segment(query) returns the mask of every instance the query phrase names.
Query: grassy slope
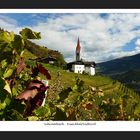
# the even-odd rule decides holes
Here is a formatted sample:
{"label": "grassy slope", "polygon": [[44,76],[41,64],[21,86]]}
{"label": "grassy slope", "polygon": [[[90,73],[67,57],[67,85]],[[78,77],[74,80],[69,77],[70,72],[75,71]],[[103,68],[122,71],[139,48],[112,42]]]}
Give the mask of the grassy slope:
{"label": "grassy slope", "polygon": [[[106,90],[104,92],[108,93],[112,93],[112,91],[114,91],[115,89],[115,91],[119,90],[121,84],[119,82],[115,82],[110,78],[103,76],[96,75],[94,76],[84,75],[80,74],[76,74],[72,72],[69,72],[58,67],[47,64],[43,64],[49,71],[52,77],[52,81],[51,79],[50,84],[53,83],[55,83],[55,81],[57,78],[57,77],[59,71],[61,75],[61,80],[62,84],[64,87],[73,86],[75,85],[75,80],[77,76],[85,82],[86,86],[98,87],[102,89],[102,90]],[[31,63],[32,63],[32,61],[28,61],[29,58],[36,58],[36,55],[35,55],[26,49],[24,53],[25,60]],[[43,47],[42,49],[44,49]]]}
{"label": "grassy slope", "polygon": [[[74,72],[69,72],[65,70],[63,70],[60,68],[56,66],[53,66],[48,64],[44,64],[42,63],[49,71],[52,77],[52,81],[51,79],[50,83],[56,82],[55,81],[57,77],[59,71],[61,75],[61,81],[64,86],[65,87],[70,86],[74,86],[75,82],[75,78],[78,76],[84,81],[87,86],[99,87],[106,88],[104,87],[109,87],[109,86],[113,81],[113,80],[104,76],[93,76],[78,74],[72,73]],[[27,50],[25,50],[24,55],[25,59],[28,60],[30,58],[36,58],[36,56]]]}
{"label": "grassy slope", "polygon": [[[42,63],[44,67],[46,67],[49,71],[51,75],[52,79],[49,82],[49,86],[51,87],[55,87],[53,89],[54,92],[51,91],[52,88],[49,89],[51,90],[48,90],[48,96],[51,101],[55,103],[57,96],[55,96],[55,93],[60,93],[58,87],[59,85],[65,87],[65,88],[70,87],[74,87],[76,78],[78,75],[80,79],[84,81],[86,86],[94,87],[98,88],[97,87],[102,90],[104,94],[103,97],[98,97],[97,94],[91,95],[94,100],[94,105],[99,107],[101,105],[102,101],[108,101],[108,99],[112,101],[114,99],[115,102],[114,105],[110,105],[109,108],[111,107],[111,109],[118,113],[118,109],[117,112],[115,107],[120,103],[120,99],[123,99],[123,109],[126,114],[126,118],[127,120],[127,116],[131,116],[130,119],[135,117],[134,113],[135,111],[135,104],[139,103],[139,95],[137,94],[132,90],[123,85],[119,82],[112,79],[108,77],[99,75],[92,76],[79,74],[74,74],[76,73],[65,71],[67,70],[62,70],[60,67],[54,66],[48,64],[44,64]],[[72,104],[77,103],[77,101],[76,101],[79,95],[79,93],[73,92],[75,94],[73,94],[67,98]],[[58,73],[61,75],[61,85],[60,85],[58,81]],[[136,110],[137,108],[138,112],[136,115],[136,119],[139,112],[139,108],[136,105]],[[95,116],[96,113],[94,109],[93,108],[92,112]],[[103,111],[107,112],[106,108],[102,108],[101,106],[101,110],[104,109],[106,109]],[[45,79],[45,77],[41,75],[42,79]],[[106,116],[109,116],[110,108],[107,114],[109,115]]]}
{"label": "grassy slope", "polygon": [[101,76],[93,76],[78,74],[71,72],[69,72],[65,70],[63,70],[60,68],[53,66],[47,64],[47,66],[45,63],[44,67],[45,65],[46,69],[47,67],[52,77],[52,81],[54,81],[56,78],[58,74],[59,71],[60,73],[62,78],[61,79],[64,84],[68,86],[68,85],[71,86],[73,85],[75,78],[75,77],[80,76],[78,77],[85,81],[87,85],[95,86],[99,86],[110,83],[112,80],[109,78],[108,78]]}
{"label": "grassy slope", "polygon": [[[125,89],[121,83],[117,81],[115,81],[108,77],[104,76],[97,75],[93,76],[78,74],[72,73],[74,72],[69,72],[65,70],[63,70],[60,68],[56,66],[54,66],[47,64],[43,64],[49,71],[52,77],[52,81],[51,79],[50,84],[53,83],[51,84],[55,83],[55,82],[57,78],[58,72],[60,72],[61,76],[61,82],[64,87],[74,86],[75,84],[75,80],[77,76],[84,81],[86,86],[98,87],[99,88],[103,90],[104,92],[105,93],[110,95],[110,92],[113,96],[114,95],[118,92],[121,93],[125,92],[123,90]],[[30,58],[36,58],[36,56],[27,50],[25,50],[24,55],[24,56],[28,62],[29,57]],[[133,90],[129,89],[131,93],[132,91],[133,93]],[[31,60],[30,63],[32,63]]]}
{"label": "grassy slope", "polygon": [[133,93],[133,90],[125,88],[125,86],[123,86],[120,82],[112,80],[111,78],[103,76],[98,75],[92,76],[87,75],[77,74],[63,70],[60,68],[46,64],[44,66],[48,69],[52,77],[52,81],[51,79],[50,84],[55,82],[55,81],[57,77],[59,71],[61,75],[61,81],[64,87],[73,86],[75,85],[75,79],[77,76],[84,81],[86,86],[98,87],[99,88],[103,90],[103,92],[110,95],[110,94],[114,95],[119,92],[120,93],[126,92],[123,90],[127,90],[126,89]]}

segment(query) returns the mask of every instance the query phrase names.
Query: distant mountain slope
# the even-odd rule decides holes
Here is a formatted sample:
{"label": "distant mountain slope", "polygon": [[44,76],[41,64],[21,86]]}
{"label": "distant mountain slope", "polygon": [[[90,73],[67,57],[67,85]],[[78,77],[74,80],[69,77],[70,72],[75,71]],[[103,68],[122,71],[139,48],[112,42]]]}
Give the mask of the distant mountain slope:
{"label": "distant mountain slope", "polygon": [[97,68],[100,74],[101,74],[109,76],[114,79],[118,80],[123,83],[124,83],[128,86],[135,89],[136,91],[140,91],[140,54],[138,54],[136,55],[130,56],[117,59],[101,63],[99,63],[97,64]]}
{"label": "distant mountain slope", "polygon": [[140,54],[135,55],[131,56],[130,56],[117,59],[101,63],[99,63],[96,65],[100,68],[100,72],[104,74],[110,75],[110,74],[114,75],[115,74],[127,72],[127,71],[136,69],[140,69]]}

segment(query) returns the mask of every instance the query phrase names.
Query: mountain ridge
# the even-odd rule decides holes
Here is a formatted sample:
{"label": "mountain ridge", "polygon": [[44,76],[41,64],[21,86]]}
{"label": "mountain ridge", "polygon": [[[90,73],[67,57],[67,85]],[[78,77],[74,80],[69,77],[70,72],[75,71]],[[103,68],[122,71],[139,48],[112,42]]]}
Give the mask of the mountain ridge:
{"label": "mountain ridge", "polygon": [[139,80],[140,74],[140,64],[139,62],[140,58],[140,54],[135,54],[137,55],[128,56],[120,58],[119,58],[112,60],[100,63],[97,64],[98,73],[104,75],[108,76],[125,84],[129,87],[134,89],[136,91],[140,92],[140,78]]}

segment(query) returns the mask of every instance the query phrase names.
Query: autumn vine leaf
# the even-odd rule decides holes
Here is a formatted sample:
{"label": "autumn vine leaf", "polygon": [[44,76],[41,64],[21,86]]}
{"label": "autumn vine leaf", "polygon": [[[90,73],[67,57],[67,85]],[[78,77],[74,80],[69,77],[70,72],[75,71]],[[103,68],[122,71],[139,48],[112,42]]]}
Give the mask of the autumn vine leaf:
{"label": "autumn vine leaf", "polygon": [[48,70],[45,68],[40,64],[36,63],[36,68],[35,66],[32,70],[32,74],[31,75],[32,77],[36,77],[39,73],[39,72],[44,75],[45,75],[48,80],[51,80],[51,76]]}
{"label": "autumn vine leaf", "polygon": [[34,81],[30,82],[26,89],[20,94],[16,97],[16,100],[21,100],[25,101],[25,102],[27,105],[25,112],[26,115],[31,115],[33,110],[39,107],[39,105],[40,107],[45,97],[45,92],[48,88],[48,86],[47,86],[40,81],[38,80],[32,80]]}
{"label": "autumn vine leaf", "polygon": [[37,67],[40,73],[44,74],[48,80],[51,80],[51,76],[48,70],[41,65],[42,64],[37,64]]}
{"label": "autumn vine leaf", "polygon": [[20,57],[19,62],[17,66],[16,73],[19,74],[22,72],[22,69],[23,71],[26,66],[25,61],[23,57]]}

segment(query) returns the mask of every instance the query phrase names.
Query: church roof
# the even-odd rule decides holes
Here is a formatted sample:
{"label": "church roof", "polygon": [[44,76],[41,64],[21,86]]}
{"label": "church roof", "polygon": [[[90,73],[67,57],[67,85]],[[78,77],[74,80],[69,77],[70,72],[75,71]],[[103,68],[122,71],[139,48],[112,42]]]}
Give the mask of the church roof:
{"label": "church roof", "polygon": [[84,61],[84,65],[88,67],[95,67],[96,65],[97,64],[93,61],[89,62],[90,61],[86,61],[85,63]]}
{"label": "church roof", "polygon": [[68,66],[72,65],[70,66],[75,65],[84,65],[88,67],[95,67],[96,65],[94,61],[88,62],[90,61],[74,61],[67,64]]}

